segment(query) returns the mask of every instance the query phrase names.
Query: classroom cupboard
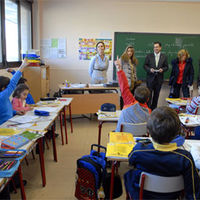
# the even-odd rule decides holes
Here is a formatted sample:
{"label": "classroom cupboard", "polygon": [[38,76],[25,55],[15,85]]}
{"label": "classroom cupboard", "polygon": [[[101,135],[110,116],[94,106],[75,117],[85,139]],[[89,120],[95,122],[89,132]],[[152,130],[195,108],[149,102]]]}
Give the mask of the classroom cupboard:
{"label": "classroom cupboard", "polygon": [[35,101],[35,102],[39,101],[41,97],[45,97],[48,96],[50,89],[49,81],[50,79],[50,70],[49,66],[48,66],[44,65],[46,66],[34,67],[31,66],[26,68],[25,69],[23,73],[23,77],[27,79],[29,88],[30,88],[30,92],[32,95]]}

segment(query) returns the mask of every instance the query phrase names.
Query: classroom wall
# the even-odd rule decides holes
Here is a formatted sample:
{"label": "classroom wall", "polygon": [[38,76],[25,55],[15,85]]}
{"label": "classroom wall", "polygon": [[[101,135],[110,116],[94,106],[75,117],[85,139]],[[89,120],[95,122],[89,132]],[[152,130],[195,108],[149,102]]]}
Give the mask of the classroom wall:
{"label": "classroom wall", "polygon": [[[46,64],[50,65],[51,69],[50,82],[51,94],[58,89],[57,85],[67,79],[73,82],[79,82],[86,83],[90,82],[88,71],[89,61],[79,60],[78,57],[78,38],[111,38],[114,45],[114,32],[142,32],[175,33],[200,33],[200,3],[188,3],[184,2],[180,3],[168,2],[136,0],[69,0],[39,0],[34,2],[34,24],[35,28],[34,35],[34,47],[39,49],[40,43],[40,39],[45,39],[65,37],[67,40],[67,57],[64,59],[45,59]],[[110,65],[108,73],[109,80],[112,80],[112,65],[113,61],[110,61]]]}

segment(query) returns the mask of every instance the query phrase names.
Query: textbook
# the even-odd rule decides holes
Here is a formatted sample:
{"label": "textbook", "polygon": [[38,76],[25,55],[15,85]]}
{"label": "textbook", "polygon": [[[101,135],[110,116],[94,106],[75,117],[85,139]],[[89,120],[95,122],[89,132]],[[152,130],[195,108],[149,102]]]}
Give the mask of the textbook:
{"label": "textbook", "polygon": [[19,130],[12,128],[0,128],[0,136],[9,136],[14,135],[20,132]]}
{"label": "textbook", "polygon": [[134,139],[132,134],[131,133],[121,132],[110,132],[109,137],[109,143],[107,144],[107,148],[106,157],[109,158],[114,158],[127,159],[129,154],[132,150],[136,143]]}
{"label": "textbook", "polygon": [[43,135],[42,135],[37,132],[24,131],[24,132],[20,134],[22,136],[30,140],[32,140],[36,139],[40,137],[43,137]]}
{"label": "textbook", "polygon": [[108,141],[111,143],[119,143],[130,144],[128,143],[132,144],[135,144],[135,141],[132,134],[131,133],[121,132],[110,132],[109,137],[110,140]]}
{"label": "textbook", "polygon": [[117,158],[128,159],[128,156],[129,154],[132,150],[134,146],[134,144],[118,144],[108,143],[107,146],[106,157],[109,158]]}
{"label": "textbook", "polygon": [[22,146],[28,143],[29,141],[30,140],[20,135],[14,135],[10,137],[9,137],[2,141],[1,146],[1,148],[12,149],[20,148]]}

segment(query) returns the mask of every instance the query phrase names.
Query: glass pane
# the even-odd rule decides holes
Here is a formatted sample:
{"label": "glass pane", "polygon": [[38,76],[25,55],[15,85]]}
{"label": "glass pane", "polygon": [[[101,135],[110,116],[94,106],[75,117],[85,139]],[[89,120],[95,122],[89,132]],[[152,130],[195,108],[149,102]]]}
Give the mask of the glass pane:
{"label": "glass pane", "polygon": [[19,46],[18,39],[19,41],[18,32],[18,19],[17,4],[9,0],[6,0],[5,3],[5,18],[6,36],[6,47],[7,61],[19,61]]}
{"label": "glass pane", "polygon": [[31,35],[31,11],[30,7],[23,5],[21,5],[21,53],[27,53],[27,50],[30,50],[32,48]]}

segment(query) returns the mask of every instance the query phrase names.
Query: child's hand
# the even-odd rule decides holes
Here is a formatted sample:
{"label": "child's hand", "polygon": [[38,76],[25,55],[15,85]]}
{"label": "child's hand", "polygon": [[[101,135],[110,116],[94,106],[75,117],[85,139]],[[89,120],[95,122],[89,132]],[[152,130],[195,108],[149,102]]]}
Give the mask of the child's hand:
{"label": "child's hand", "polygon": [[29,62],[28,64],[28,60],[29,59],[25,58],[22,63],[20,67],[19,66],[19,71],[23,72],[24,69],[27,65],[28,67]]}
{"label": "child's hand", "polygon": [[16,114],[19,115],[24,115],[25,113],[25,111],[17,111]]}
{"label": "child's hand", "polygon": [[9,69],[8,67],[7,72],[12,73],[14,70],[10,68]]}
{"label": "child's hand", "polygon": [[30,106],[29,105],[29,110],[33,110],[34,108]]}
{"label": "child's hand", "polygon": [[123,70],[122,69],[121,62],[119,58],[118,57],[117,55],[117,60],[114,62],[117,69],[117,71]]}

